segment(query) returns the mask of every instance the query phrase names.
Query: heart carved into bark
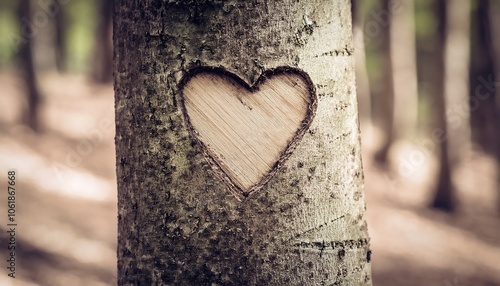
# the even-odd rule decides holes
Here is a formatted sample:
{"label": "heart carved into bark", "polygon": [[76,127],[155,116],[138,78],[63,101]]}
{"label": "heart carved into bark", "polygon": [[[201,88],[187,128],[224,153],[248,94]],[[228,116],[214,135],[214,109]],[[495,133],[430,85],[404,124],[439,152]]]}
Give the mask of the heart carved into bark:
{"label": "heart carved into bark", "polygon": [[200,144],[206,157],[216,172],[228,185],[231,191],[241,200],[261,188],[272,176],[289,156],[308,128],[314,116],[316,105],[316,97],[313,84],[306,74],[296,69],[288,68],[279,68],[266,71],[254,85],[250,86],[234,74],[214,68],[190,72],[183,81],[182,88],[184,114],[191,134]]}

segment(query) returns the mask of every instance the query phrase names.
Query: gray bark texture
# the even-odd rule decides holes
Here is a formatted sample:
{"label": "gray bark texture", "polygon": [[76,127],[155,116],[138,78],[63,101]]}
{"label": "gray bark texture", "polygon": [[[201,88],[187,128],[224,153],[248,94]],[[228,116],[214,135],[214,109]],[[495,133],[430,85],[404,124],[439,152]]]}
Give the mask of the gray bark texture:
{"label": "gray bark texture", "polygon": [[[371,285],[369,238],[367,232],[355,87],[350,5],[348,0],[314,1],[243,1],[200,1],[118,0],[115,4],[114,31],[114,60],[118,197],[118,285]],[[214,172],[194,139],[190,137],[181,106],[180,82],[189,71],[200,66],[224,68],[252,85],[265,70],[277,67],[294,67],[307,73],[314,84],[318,100],[316,113],[310,127],[289,158],[261,190],[241,201],[234,196]]]}

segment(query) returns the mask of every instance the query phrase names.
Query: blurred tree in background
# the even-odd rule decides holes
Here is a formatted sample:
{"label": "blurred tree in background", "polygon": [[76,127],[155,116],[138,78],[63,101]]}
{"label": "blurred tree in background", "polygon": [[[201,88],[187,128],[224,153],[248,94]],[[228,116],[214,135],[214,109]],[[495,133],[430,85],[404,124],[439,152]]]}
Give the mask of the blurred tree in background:
{"label": "blurred tree in background", "polygon": [[113,0],[99,1],[99,24],[97,30],[97,40],[94,46],[93,52],[94,52],[94,63],[92,70],[92,78],[99,83],[107,83],[112,81],[112,67],[113,57],[112,34],[112,24]]}
{"label": "blurred tree in background", "polygon": [[[22,69],[23,76],[25,80],[27,99],[27,106],[25,114],[27,125],[35,131],[39,131],[38,114],[38,107],[40,100],[40,94],[37,82],[34,63],[33,52],[34,44],[33,37],[36,33],[36,28],[26,26],[21,29],[23,37],[17,38],[17,48],[19,52],[18,59],[21,63],[20,65]],[[27,25],[25,23],[32,20],[32,14],[29,0],[22,0],[19,3],[18,12],[19,26]]]}
{"label": "blurred tree in background", "polygon": [[375,154],[375,160],[386,165],[388,158],[388,153],[391,145],[394,140],[394,92],[393,69],[391,38],[392,17],[393,13],[390,6],[391,0],[380,0],[380,11],[372,15],[376,21],[379,33],[380,41],[377,47],[377,51],[380,58],[381,67],[381,76],[380,80],[382,84],[377,86],[379,87],[378,93],[374,92],[374,96],[378,95],[377,100],[373,101],[374,106],[375,122],[381,129],[385,131],[382,135],[382,144]]}
{"label": "blurred tree in background", "polygon": [[55,37],[54,47],[57,67],[60,72],[64,72],[66,67],[66,61],[67,59],[66,54],[66,50],[67,18],[65,15],[65,9],[59,6],[57,0],[53,0],[51,4],[55,22],[54,23]]}
{"label": "blurred tree in background", "polygon": [[5,36],[0,38],[0,68],[9,68],[15,70],[19,69],[26,83],[25,123],[37,132],[41,126],[38,122],[38,113],[39,105],[43,97],[38,87],[37,74],[44,74],[57,71],[61,73],[88,73],[94,81],[101,83],[111,82],[112,76],[112,31],[111,24],[113,1],[109,0],[100,1],[92,0],[56,0],[38,1],[23,0],[19,1],[3,1],[0,5],[0,34]]}
{"label": "blurred tree in background", "polygon": [[[438,166],[435,179],[435,196],[430,205],[445,210],[453,210],[456,203],[455,176],[463,158],[474,149],[500,158],[500,146],[499,101],[497,93],[498,63],[495,59],[499,53],[498,34],[500,22],[492,17],[499,8],[498,1],[402,0],[353,1],[353,25],[357,57],[359,110],[361,120],[369,119],[367,125],[374,127],[376,144],[375,161],[388,168],[392,164],[404,169],[418,168],[419,156],[429,156],[437,158]],[[401,141],[413,142],[422,152],[418,155],[410,156],[402,164],[392,150],[396,143]],[[365,69],[370,83],[364,80]]]}

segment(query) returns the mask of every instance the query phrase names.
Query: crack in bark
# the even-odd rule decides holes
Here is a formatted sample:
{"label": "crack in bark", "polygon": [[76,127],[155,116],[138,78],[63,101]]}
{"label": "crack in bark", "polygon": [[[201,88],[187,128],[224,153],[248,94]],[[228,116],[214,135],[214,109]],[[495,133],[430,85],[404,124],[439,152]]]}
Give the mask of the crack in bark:
{"label": "crack in bark", "polygon": [[[315,250],[320,252],[320,256],[321,258],[324,252],[335,252],[336,249],[339,249],[337,253],[339,259],[343,260],[346,254],[345,249],[362,249],[368,245],[368,238],[361,238],[357,240],[328,241],[315,241],[309,242],[301,241],[293,244],[292,246],[299,249],[308,250]],[[370,261],[371,251],[368,251],[367,256],[367,261]]]}
{"label": "crack in bark", "polygon": [[330,250],[334,250],[338,248],[343,250],[347,248],[352,249],[358,249],[362,248],[368,244],[368,238],[361,238],[356,240],[347,240],[325,241],[326,240],[318,241],[314,241],[310,242],[302,241],[295,243],[291,246],[305,249]]}
{"label": "crack in bark", "polygon": [[346,47],[342,49],[338,49],[327,52],[325,52],[319,55],[314,56],[316,57],[331,56],[349,56],[353,55],[354,51],[352,48],[351,48]]}
{"label": "crack in bark", "polygon": [[[345,217],[345,215],[343,215],[341,216],[330,220],[313,228],[306,230],[300,233],[295,234],[293,237],[288,239],[287,242],[289,242],[293,239],[297,239],[302,236],[312,232],[320,229],[324,227],[328,226],[328,224],[333,223],[333,222]],[[294,245],[295,247],[295,244]]]}

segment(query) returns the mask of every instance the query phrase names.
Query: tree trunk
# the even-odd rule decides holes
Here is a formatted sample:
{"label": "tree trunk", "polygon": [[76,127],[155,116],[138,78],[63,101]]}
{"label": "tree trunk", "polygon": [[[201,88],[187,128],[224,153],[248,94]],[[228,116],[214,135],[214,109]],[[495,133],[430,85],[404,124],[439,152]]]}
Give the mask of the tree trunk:
{"label": "tree trunk", "polygon": [[[116,2],[114,19],[116,138],[118,195],[118,285],[371,285],[369,240],[366,227],[355,86],[350,6],[348,0],[336,1],[206,1],[199,5],[197,1],[120,1]],[[218,156],[232,147],[220,148],[206,142],[208,138],[221,145],[234,143],[233,131],[241,135],[248,127],[250,142],[261,132],[252,126],[259,118],[238,118],[236,107],[247,113],[265,110],[266,106],[251,105],[272,90],[280,94],[286,91],[279,88],[289,79],[285,100],[299,93],[306,104],[304,119],[271,169],[255,184],[246,184],[231,166],[253,158],[248,149],[242,147],[240,157]],[[227,132],[213,137],[202,125],[213,119],[211,112],[223,105],[217,114],[222,117],[231,114],[237,118],[229,124],[242,124],[241,130],[223,129]],[[271,101],[271,116],[281,117],[287,107]],[[231,97],[226,94],[233,88],[242,92]],[[282,133],[270,135],[273,140],[282,141]],[[205,98],[207,105],[194,106]]]}
{"label": "tree trunk", "polygon": [[443,59],[437,61],[439,66],[436,70],[436,84],[438,88],[438,104],[436,104],[436,113],[438,124],[437,128],[432,131],[434,142],[440,146],[440,169],[433,206],[446,210],[451,210],[455,208],[455,204],[453,180],[453,173],[460,161],[463,154],[470,146],[469,97],[468,77],[469,63],[469,20],[470,6],[468,1],[449,1],[445,0],[438,5],[439,33],[438,56]]}
{"label": "tree trunk", "polygon": [[447,16],[447,0],[439,0],[435,2],[436,18],[438,21],[435,50],[436,64],[434,69],[435,75],[435,80],[434,85],[436,86],[435,99],[432,110],[433,111],[436,123],[431,135],[435,143],[438,147],[439,153],[439,162],[440,162],[434,200],[432,204],[433,207],[448,211],[453,210],[455,206],[455,202],[451,177],[451,170],[448,149],[447,131],[446,110],[445,87],[445,55]]}
{"label": "tree trunk", "polygon": [[[19,51],[24,75],[24,79],[26,83],[27,105],[25,113],[25,119],[26,123],[32,130],[37,131],[39,130],[38,114],[38,108],[40,100],[40,95],[35,72],[32,49],[33,37],[25,36],[20,42],[20,46]],[[29,0],[21,0],[19,8],[20,24],[23,29],[34,29],[25,25],[26,25],[25,21],[31,22],[31,9]],[[32,30],[29,30],[29,33],[36,33]]]}
{"label": "tree trunk", "polygon": [[445,97],[447,108],[446,112],[448,137],[447,136],[448,149],[450,164],[454,169],[461,161],[461,157],[470,147],[470,127],[469,90],[468,81],[470,45],[469,28],[470,24],[469,17],[471,10],[469,1],[448,1],[446,37],[445,50]]}
{"label": "tree trunk", "polygon": [[95,60],[92,71],[92,78],[99,83],[103,83],[110,82],[113,78],[113,63],[112,28],[112,24],[113,0],[103,0],[99,1],[100,9],[99,23],[97,31],[96,41],[94,47]]}
{"label": "tree trunk", "polygon": [[52,7],[57,7],[54,14],[55,20],[54,27],[55,25],[55,44],[56,64],[58,71],[61,72],[65,71],[66,67],[66,31],[67,23],[64,11],[64,5],[60,5],[57,0],[52,0]]}
{"label": "tree trunk", "polygon": [[366,66],[366,54],[364,38],[364,33],[365,17],[357,0],[352,0],[353,33],[356,79],[356,90],[358,101],[359,116],[361,124],[361,130],[362,134],[368,134],[371,130],[372,119],[371,104],[372,106],[371,99],[369,79]]}
{"label": "tree trunk", "polygon": [[489,8],[489,1],[483,0],[477,2],[476,6],[472,14],[472,29],[471,33],[472,37],[470,79],[470,101],[472,132],[472,140],[487,153],[492,155],[496,153],[496,143],[497,132],[495,120],[495,103],[494,90],[495,88],[494,79],[493,47],[491,41],[491,28],[489,24],[488,14]]}
{"label": "tree trunk", "polygon": [[500,87],[500,26],[500,19],[496,16],[500,11],[500,3],[497,1],[490,2],[489,17],[489,24],[491,28],[491,41],[493,48],[494,75],[495,81],[493,88],[494,88],[493,94],[494,92],[496,111],[496,134],[496,158],[497,164],[496,183],[496,187],[498,199],[498,212],[500,215]]}
{"label": "tree trunk", "polygon": [[417,78],[416,55],[415,23],[414,12],[414,0],[405,0],[397,2],[392,1],[392,5],[399,5],[391,15],[392,22],[390,28],[391,57],[393,66],[392,72],[394,87],[394,105],[393,134],[394,140],[400,139],[404,137],[412,137],[416,135],[418,118],[418,101]]}
{"label": "tree trunk", "polygon": [[387,164],[389,151],[394,139],[393,129],[394,109],[394,92],[393,71],[393,67],[391,47],[391,37],[392,15],[390,7],[390,0],[381,0],[381,11],[385,13],[386,18],[385,23],[381,28],[381,42],[380,53],[382,65],[382,76],[383,88],[382,93],[379,98],[376,99],[378,125],[382,132],[383,136],[381,145],[374,155],[376,161],[382,164]]}

